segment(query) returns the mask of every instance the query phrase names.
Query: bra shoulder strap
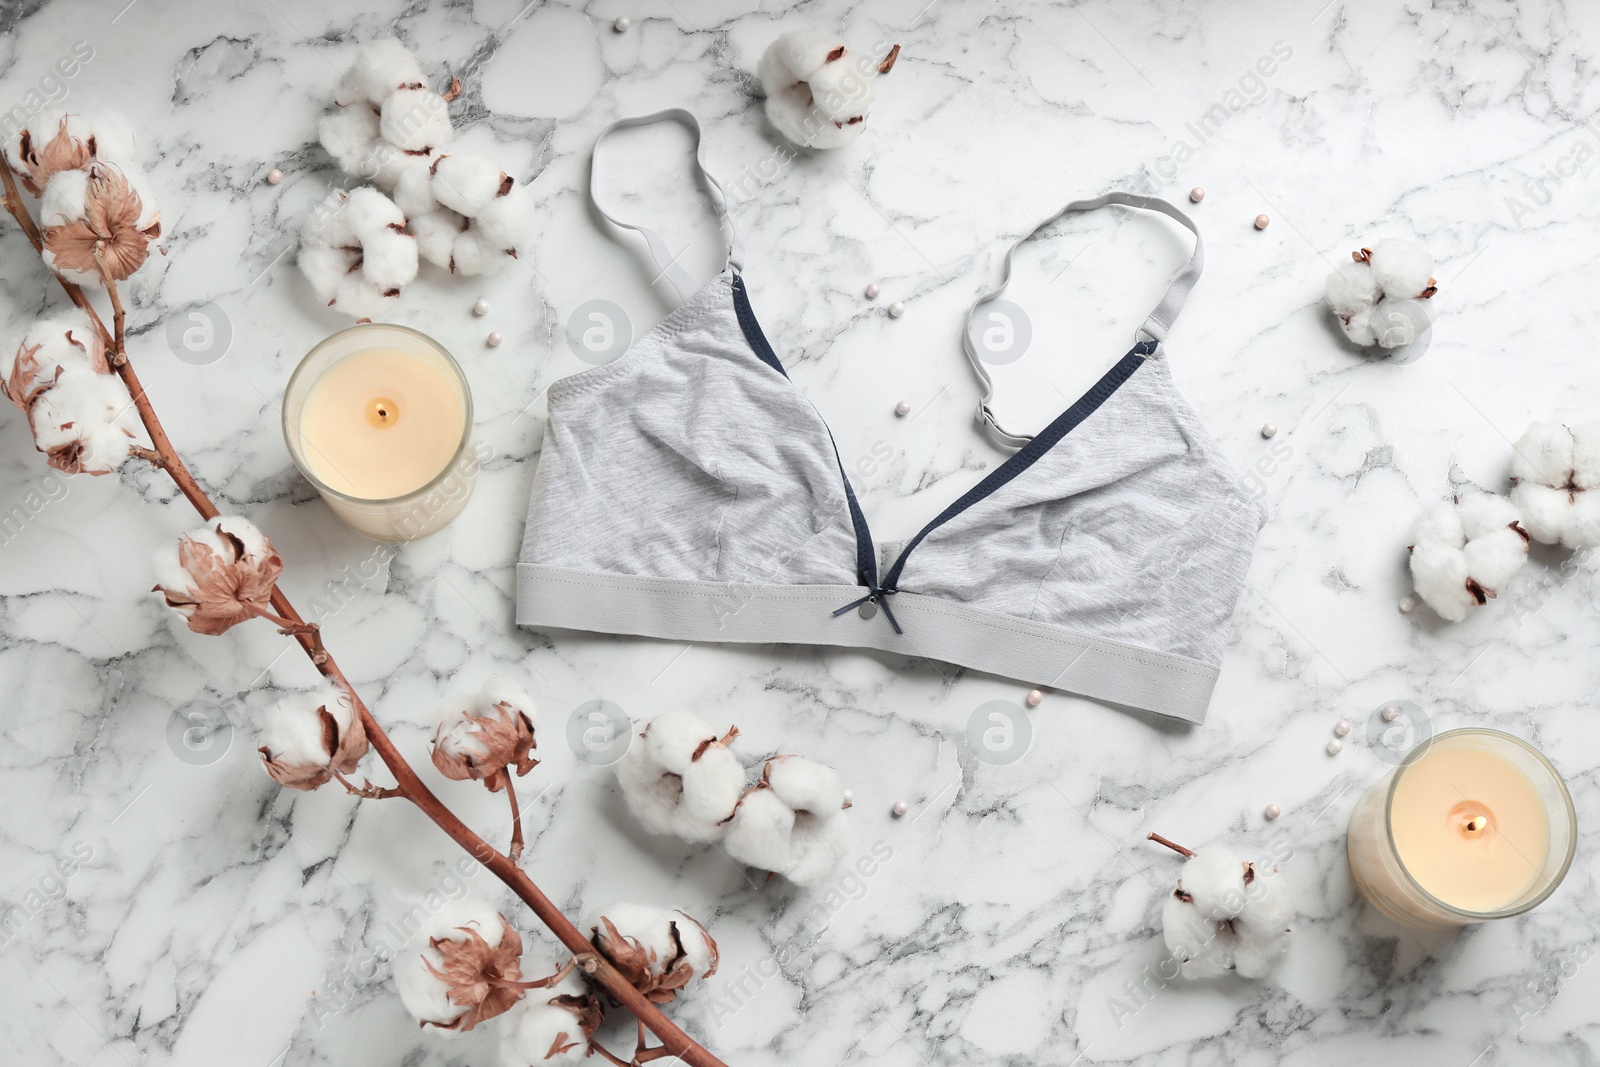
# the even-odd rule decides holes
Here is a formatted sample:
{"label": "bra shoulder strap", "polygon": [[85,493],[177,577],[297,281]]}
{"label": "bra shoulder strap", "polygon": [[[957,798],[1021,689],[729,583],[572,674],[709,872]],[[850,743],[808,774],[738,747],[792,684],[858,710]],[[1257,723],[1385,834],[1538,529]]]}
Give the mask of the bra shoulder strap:
{"label": "bra shoulder strap", "polygon": [[620,220],[603,206],[599,188],[599,152],[601,144],[615,131],[667,121],[676,121],[692,131],[696,149],[695,162],[699,175],[709,187],[720,215],[727,225],[729,237],[727,263],[737,271],[742,265],[735,224],[724,191],[706,165],[706,145],[699,122],[691,112],[681,108],[670,108],[652,114],[619,119],[607,127],[597,136],[591,151],[589,192],[591,203],[602,216],[616,226],[637,231],[645,240],[652,258],[659,272],[655,280],[666,279],[678,296],[680,303],[688,300],[699,288],[678,261],[687,249],[673,253],[660,235],[649,228]]}
{"label": "bra shoulder strap", "polygon": [[978,420],[993,439],[1003,447],[1019,449],[1032,440],[1032,436],[1009,433],[999,425],[990,407],[994,390],[992,381],[974,345],[972,320],[983,306],[1003,294],[1009,282],[1013,256],[1019,247],[1043,230],[1068,214],[1085,212],[1112,205],[1146,209],[1165,214],[1187,228],[1196,237],[1193,254],[1174,279],[1159,303],[1137,331],[1159,345],[1176,319],[1202,271],[1204,259],[1202,243],[1197,227],[1187,215],[1165,200],[1126,192],[1111,192],[1096,198],[1069,203],[1036,226],[1008,249],[1003,260],[1002,280],[997,288],[977,298],[967,314],[963,338],[966,353],[984,388],[977,414]]}

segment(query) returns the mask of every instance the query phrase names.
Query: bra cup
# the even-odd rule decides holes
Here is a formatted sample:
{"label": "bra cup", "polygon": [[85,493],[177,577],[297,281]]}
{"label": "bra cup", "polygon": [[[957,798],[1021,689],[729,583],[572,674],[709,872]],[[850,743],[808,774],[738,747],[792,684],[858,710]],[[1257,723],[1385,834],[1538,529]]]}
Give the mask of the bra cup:
{"label": "bra cup", "polygon": [[929,534],[908,559],[898,587],[1149,648],[1170,651],[1211,663],[1219,662],[1231,614],[1243,584],[1263,514],[1173,387],[1165,365],[1149,359],[1110,399],[1017,478]]}
{"label": "bra cup", "polygon": [[520,558],[523,562],[583,570],[734,583],[785,582],[831,584],[854,582],[855,538],[836,458],[821,416],[782,375],[756,357],[738,326],[726,273],[613,364],[557,382],[550,390],[550,418],[541,454]]}

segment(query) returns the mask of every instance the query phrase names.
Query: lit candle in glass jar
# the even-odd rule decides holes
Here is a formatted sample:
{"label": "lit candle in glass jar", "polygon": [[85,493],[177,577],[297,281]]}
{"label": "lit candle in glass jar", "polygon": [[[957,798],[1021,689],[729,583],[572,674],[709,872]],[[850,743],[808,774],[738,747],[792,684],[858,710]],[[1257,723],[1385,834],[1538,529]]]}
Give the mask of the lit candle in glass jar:
{"label": "lit candle in glass jar", "polygon": [[404,541],[433,532],[451,520],[465,504],[475,483],[477,458],[472,448],[472,403],[466,381],[458,365],[440,345],[416,331],[389,324],[364,324],[339,332],[312,349],[291,377],[283,407],[284,438],[297,467],[317,488],[332,510],[351,526],[374,537]]}
{"label": "lit candle in glass jar", "polygon": [[1552,765],[1527,743],[1499,731],[1474,728],[1445,732],[1423,743],[1360,800],[1352,815],[1347,841],[1354,880],[1377,908],[1399,922],[1422,926],[1460,925],[1520,914],[1547,898],[1564,877],[1576,849],[1575,812],[1567,789]]}

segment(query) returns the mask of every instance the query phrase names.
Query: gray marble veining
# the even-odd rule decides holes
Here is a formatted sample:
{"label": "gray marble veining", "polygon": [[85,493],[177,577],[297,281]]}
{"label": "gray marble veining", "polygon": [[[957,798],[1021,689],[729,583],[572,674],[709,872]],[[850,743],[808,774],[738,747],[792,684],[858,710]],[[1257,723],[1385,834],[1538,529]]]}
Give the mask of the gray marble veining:
{"label": "gray marble veining", "polygon": [[[527,780],[530,872],[568,910],[628,897],[678,906],[706,920],[721,944],[725,970],[672,1013],[731,1064],[992,1063],[1570,1065],[1600,1062],[1597,860],[1586,831],[1566,886],[1533,914],[1445,939],[1398,933],[1360,904],[1344,863],[1343,826],[1356,797],[1386,769],[1369,722],[1383,700],[1414,699],[1436,728],[1487,723],[1533,739],[1566,773],[1584,826],[1600,811],[1600,620],[1594,564],[1539,551],[1507,599],[1456,627],[1400,611],[1407,525],[1422,505],[1465,485],[1504,489],[1512,440],[1535,418],[1592,418],[1596,189],[1600,9],[1580,4],[1304,2],[996,4],[975,0],[818,1],[788,13],[720,0],[372,4],[53,0],[0,10],[0,105],[23,105],[80,40],[94,55],[64,86],[66,107],[117,107],[136,122],[170,236],[129,292],[134,359],[178,446],[217,500],[261,524],[289,562],[284,583],[417,764],[441,702],[495,672],[523,673],[540,702],[540,765]],[[1032,750],[1008,766],[973,758],[966,724],[989,701],[1021,702],[1018,685],[925,662],[836,650],[696,646],[514,629],[513,565],[550,382],[584,367],[565,343],[567,316],[591,298],[618,303],[641,333],[671,308],[636,242],[598,229],[583,196],[589,142],[607,122],[673,103],[706,122],[713,166],[735,184],[752,301],[790,373],[828,418],[878,536],[904,539],[1000,461],[971,418],[978,393],[958,341],[964,307],[995,280],[1003,248],[1066,201],[1120,186],[1181,200],[1198,184],[1208,270],[1171,336],[1176,382],[1269,512],[1206,727],[1194,730],[1053,694],[1032,714]],[[16,411],[0,419],[0,681],[0,982],[7,1064],[494,1064],[490,1027],[449,1045],[416,1032],[375,960],[406,900],[460,889],[504,895],[402,803],[282,793],[258,769],[249,720],[277,687],[309,684],[311,669],[264,623],[199,638],[149,595],[148,555],[194,521],[167,481],[148,472],[65,480],[46,469]],[[279,434],[277,401],[296,359],[343,320],[318,305],[291,263],[299,215],[340,180],[313,131],[358,43],[392,31],[467,90],[454,109],[464,143],[497,153],[542,203],[531,253],[493,280],[419,279],[397,315],[462,356],[491,455],[468,509],[446,533],[390,553],[342,527],[293,471]],[[745,756],[792,749],[835,763],[855,790],[854,853],[885,856],[870,875],[808,892],[754,880],[714,852],[647,838],[627,822],[608,772],[579,763],[561,740],[568,714],[601,697],[642,718],[674,705],[741,726]],[[996,377],[1001,421],[1040,427],[1119,355],[1187,251],[1164,224],[1108,213],[1063,224],[1020,254],[1010,298],[1028,311],[1038,344]],[[1300,919],[1289,959],[1265,981],[1180,986],[1155,979],[1158,903],[1178,861],[1142,839],[1148,831],[1275,858],[1297,887]],[[778,31],[807,21],[904,45],[862,140],[834,154],[784,150],[751,95],[756,58]],[[1324,276],[1358,244],[1386,233],[1420,239],[1439,259],[1441,317],[1425,359],[1403,365],[1351,351],[1319,305]],[[610,188],[709,278],[723,252],[674,130],[619,144]],[[9,337],[61,299],[8,221],[0,233],[0,318]],[[234,336],[226,357],[201,367],[175,357],[166,324],[205,301],[222,309]],[[502,798],[440,783],[473,826],[504,838]],[[221,712],[233,726],[196,752],[180,735]],[[1341,756],[1322,749],[1337,718],[1357,726]],[[532,945],[550,942],[508,900]]]}

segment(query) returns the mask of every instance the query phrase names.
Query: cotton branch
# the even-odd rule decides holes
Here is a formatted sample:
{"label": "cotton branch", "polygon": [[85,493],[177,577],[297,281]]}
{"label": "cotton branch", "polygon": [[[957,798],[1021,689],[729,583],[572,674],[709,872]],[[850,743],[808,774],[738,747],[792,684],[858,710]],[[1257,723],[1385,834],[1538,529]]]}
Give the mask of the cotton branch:
{"label": "cotton branch", "polygon": [[[363,796],[404,796],[453,840],[515,892],[574,956],[585,973],[663,1042],[664,1054],[673,1054],[692,1067],[727,1067],[723,1062],[691,1038],[631,984],[609,961],[595,955],[591,943],[511,858],[493,848],[449,810],[415,773],[362,701],[322,642],[319,629],[304,620],[280,588],[271,593],[272,618],[303,650],[321,675],[348,694],[372,745],[398,784],[389,789],[346,787]],[[167,474],[203,519],[212,520],[221,513],[182,461],[169,438],[125,352],[125,313],[115,286],[101,262],[113,308],[114,331],[108,330],[83,289],[60,275],[55,275],[70,301],[87,313],[108,348],[115,353],[113,368],[124,383],[154,448],[136,452]],[[0,181],[4,187],[4,205],[38,253],[44,244],[38,226],[21,200],[11,165],[0,154]]]}

